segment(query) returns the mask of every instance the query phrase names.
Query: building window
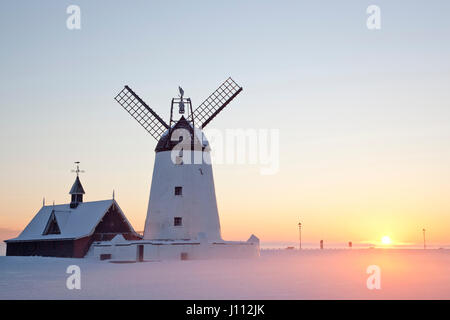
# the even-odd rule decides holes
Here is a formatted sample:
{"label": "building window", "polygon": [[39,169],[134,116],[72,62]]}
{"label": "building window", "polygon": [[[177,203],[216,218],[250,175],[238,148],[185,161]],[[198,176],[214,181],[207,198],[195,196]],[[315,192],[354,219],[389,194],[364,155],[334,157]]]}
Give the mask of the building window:
{"label": "building window", "polygon": [[182,226],[182,217],[174,217],[174,226]]}
{"label": "building window", "polygon": [[174,192],[175,195],[177,196],[181,196],[182,194],[182,187],[180,186],[176,186]]}
{"label": "building window", "polygon": [[61,234],[59,226],[57,222],[57,221],[54,210],[52,211],[46,226],[44,230],[43,235]]}

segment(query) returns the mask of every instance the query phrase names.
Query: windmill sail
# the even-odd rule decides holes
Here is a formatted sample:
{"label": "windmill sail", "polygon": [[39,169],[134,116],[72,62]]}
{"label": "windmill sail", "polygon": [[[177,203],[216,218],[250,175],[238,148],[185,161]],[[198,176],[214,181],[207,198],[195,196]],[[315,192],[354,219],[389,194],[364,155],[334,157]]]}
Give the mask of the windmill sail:
{"label": "windmill sail", "polygon": [[157,114],[129,87],[125,86],[119,93],[115,98],[115,99],[131,116],[137,120],[139,124],[143,127],[158,141],[161,136],[169,127],[163,119]]}
{"label": "windmill sail", "polygon": [[218,89],[211,94],[204,102],[197,107],[194,113],[197,123],[202,123],[200,128],[203,128],[237,96],[242,90],[240,86],[229,77],[225,82],[220,85]]}

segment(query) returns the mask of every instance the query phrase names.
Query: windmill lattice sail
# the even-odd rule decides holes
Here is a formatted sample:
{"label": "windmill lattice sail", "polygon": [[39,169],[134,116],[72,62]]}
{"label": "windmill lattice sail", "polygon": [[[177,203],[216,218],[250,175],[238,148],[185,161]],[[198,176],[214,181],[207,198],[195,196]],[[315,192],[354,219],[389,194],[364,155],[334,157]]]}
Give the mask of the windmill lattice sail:
{"label": "windmill lattice sail", "polygon": [[163,119],[155,112],[129,87],[125,86],[119,93],[115,98],[115,99],[131,116],[137,120],[139,124],[143,127],[158,141],[161,136],[169,127]]}
{"label": "windmill lattice sail", "polygon": [[242,91],[242,87],[241,87],[230,77],[223,83],[201,104],[196,108],[194,112],[195,118],[198,123],[202,123],[200,128],[203,128],[221,111]]}

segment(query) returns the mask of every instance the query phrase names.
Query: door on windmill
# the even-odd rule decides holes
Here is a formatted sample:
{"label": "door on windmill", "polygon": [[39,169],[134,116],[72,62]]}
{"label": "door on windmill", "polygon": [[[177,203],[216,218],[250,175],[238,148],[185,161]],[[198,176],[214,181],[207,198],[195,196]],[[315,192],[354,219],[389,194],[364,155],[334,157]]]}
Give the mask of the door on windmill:
{"label": "door on windmill", "polygon": [[137,248],[137,261],[142,262],[144,261],[144,245],[138,245]]}

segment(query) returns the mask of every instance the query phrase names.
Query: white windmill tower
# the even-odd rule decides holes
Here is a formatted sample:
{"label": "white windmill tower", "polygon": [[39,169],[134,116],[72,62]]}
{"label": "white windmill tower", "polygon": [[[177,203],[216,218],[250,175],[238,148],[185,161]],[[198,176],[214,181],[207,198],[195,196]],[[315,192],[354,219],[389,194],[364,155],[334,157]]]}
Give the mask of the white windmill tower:
{"label": "white windmill tower", "polygon": [[[219,217],[217,207],[209,145],[201,130],[241,92],[242,88],[229,77],[224,83],[193,111],[190,98],[184,98],[184,90],[179,86],[180,96],[172,99],[169,125],[149,107],[132,89],[126,86],[114,99],[147,130],[157,141],[154,169],[144,233],[144,240],[197,240],[220,241],[221,237]],[[174,106],[178,108],[178,112],[181,116],[178,120],[174,119]]]}

